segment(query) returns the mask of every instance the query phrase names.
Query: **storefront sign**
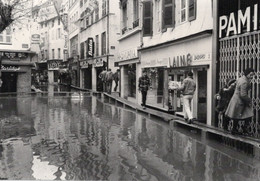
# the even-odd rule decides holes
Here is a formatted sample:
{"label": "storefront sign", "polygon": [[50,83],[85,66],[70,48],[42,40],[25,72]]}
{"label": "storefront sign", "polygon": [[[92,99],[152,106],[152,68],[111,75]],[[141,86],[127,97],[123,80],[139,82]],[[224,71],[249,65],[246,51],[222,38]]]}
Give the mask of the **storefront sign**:
{"label": "storefront sign", "polygon": [[88,38],[87,41],[87,57],[89,58],[93,57],[94,53],[94,43],[93,38]]}
{"label": "storefront sign", "polygon": [[137,48],[133,49],[132,49],[124,51],[119,53],[118,58],[119,61],[127,60],[131,59],[138,58],[138,55]]}
{"label": "storefront sign", "polygon": [[68,46],[68,35],[64,35],[64,41],[65,39],[64,46],[64,50],[67,50]]}
{"label": "storefront sign", "polygon": [[219,21],[219,38],[226,37],[233,35],[241,34],[241,30],[245,28],[246,32],[255,31],[259,29],[259,21],[258,4],[253,5],[255,6],[249,6],[244,10],[238,10],[238,12],[231,12],[228,17],[227,15],[220,16]]}
{"label": "storefront sign", "polygon": [[1,65],[1,70],[6,71],[19,71],[20,69],[20,67],[11,65]]}
{"label": "storefront sign", "polygon": [[31,36],[31,40],[33,44],[37,44],[40,43],[40,34],[34,34]]}
{"label": "storefront sign", "polygon": [[81,61],[80,63],[80,67],[83,68],[88,68],[89,66],[88,62],[86,61]]}
{"label": "storefront sign", "polygon": [[103,67],[104,63],[105,62],[101,59],[95,59],[93,62],[93,67]]}
{"label": "storefront sign", "polygon": [[202,61],[211,60],[211,53],[200,53],[202,54],[197,54],[193,55],[193,56],[192,60],[195,61]]}
{"label": "storefront sign", "polygon": [[50,60],[46,63],[48,63],[48,70],[58,70],[60,66],[61,61],[59,60]]}
{"label": "storefront sign", "polygon": [[191,65],[192,60],[192,56],[189,54],[185,55],[176,56],[171,58],[170,56],[169,61],[169,67],[180,67],[187,66]]}
{"label": "storefront sign", "polygon": [[26,53],[16,52],[0,52],[0,56],[3,57],[5,57],[9,59],[22,58],[26,58],[27,56],[27,54]]}
{"label": "storefront sign", "polygon": [[169,62],[168,60],[170,59],[167,58],[164,58],[160,59],[155,59],[145,62],[143,62],[143,67],[167,67]]}

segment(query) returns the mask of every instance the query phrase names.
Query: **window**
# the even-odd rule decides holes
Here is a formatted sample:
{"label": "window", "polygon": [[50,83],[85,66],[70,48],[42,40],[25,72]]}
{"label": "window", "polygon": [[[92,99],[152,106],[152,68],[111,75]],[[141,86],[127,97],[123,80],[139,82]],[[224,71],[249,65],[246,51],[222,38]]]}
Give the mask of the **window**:
{"label": "window", "polygon": [[58,25],[60,25],[60,18],[58,18]]}
{"label": "window", "polygon": [[[127,30],[127,3],[125,2],[122,7],[123,21],[123,29],[126,28]],[[122,31],[122,34],[124,34],[124,31]]]}
{"label": "window", "polygon": [[86,17],[86,29],[89,25],[89,17]]}
{"label": "window", "polygon": [[61,57],[61,50],[62,49],[58,48],[58,59],[62,58]]}
{"label": "window", "polygon": [[45,49],[45,58],[48,59],[49,58],[48,53],[47,49],[46,51]]}
{"label": "window", "polygon": [[61,29],[59,27],[57,30],[57,38],[60,39],[61,37]]}
{"label": "window", "polygon": [[196,19],[196,0],[189,0],[189,21],[192,21]]}
{"label": "window", "polygon": [[134,12],[134,21],[135,21],[139,19],[139,0],[133,0],[133,4],[134,10],[133,8]]}
{"label": "window", "polygon": [[98,21],[99,19],[99,7],[97,6],[95,10],[95,21]]}
{"label": "window", "polygon": [[41,51],[42,61],[44,58],[44,50]]}
{"label": "window", "polygon": [[94,13],[92,11],[91,16],[91,24],[95,23],[94,22]]}
{"label": "window", "polygon": [[11,44],[12,44],[11,28],[12,27],[7,27],[1,34],[0,32],[0,43]]}
{"label": "window", "polygon": [[52,59],[56,58],[55,57],[55,51],[56,50],[52,49]]}
{"label": "window", "polygon": [[84,59],[84,42],[82,43],[80,43],[80,58],[83,59]]}
{"label": "window", "polygon": [[103,0],[102,3],[102,16],[105,16],[106,14],[106,0]]}
{"label": "window", "polygon": [[100,55],[99,54],[99,35],[96,35],[95,39],[96,45],[96,56]]}
{"label": "window", "polygon": [[163,0],[162,13],[162,30],[166,30],[167,27],[174,27],[175,21],[175,17],[174,4],[174,0]]}
{"label": "window", "polygon": [[52,21],[52,27],[54,27],[54,25],[55,21],[53,19]]}
{"label": "window", "polygon": [[143,4],[143,36],[151,36],[152,34],[153,24],[152,26],[153,20],[153,15],[152,2],[150,1],[144,1]]}
{"label": "window", "polygon": [[181,21],[179,22],[186,22],[187,20],[187,19],[188,15],[187,17],[188,11],[187,4],[188,0],[181,0]]}
{"label": "window", "polygon": [[102,51],[101,54],[104,55],[106,54],[106,32],[103,32],[101,36],[102,36],[101,39],[102,37],[101,42],[102,44],[101,45],[102,49],[100,50]]}

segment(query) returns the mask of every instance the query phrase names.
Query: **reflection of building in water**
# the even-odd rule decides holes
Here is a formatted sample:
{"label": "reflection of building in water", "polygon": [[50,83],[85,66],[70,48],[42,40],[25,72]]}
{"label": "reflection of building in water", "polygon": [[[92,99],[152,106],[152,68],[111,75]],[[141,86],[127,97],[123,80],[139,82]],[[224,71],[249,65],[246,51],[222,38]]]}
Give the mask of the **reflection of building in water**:
{"label": "reflection of building in water", "polygon": [[32,169],[31,171],[32,163],[32,155],[33,155],[30,143],[25,143],[24,141],[26,140],[12,140],[11,142],[7,141],[5,142],[1,145],[3,150],[0,154],[2,157],[0,155],[0,178],[4,178],[12,180],[30,180],[35,179],[31,176],[32,174]]}

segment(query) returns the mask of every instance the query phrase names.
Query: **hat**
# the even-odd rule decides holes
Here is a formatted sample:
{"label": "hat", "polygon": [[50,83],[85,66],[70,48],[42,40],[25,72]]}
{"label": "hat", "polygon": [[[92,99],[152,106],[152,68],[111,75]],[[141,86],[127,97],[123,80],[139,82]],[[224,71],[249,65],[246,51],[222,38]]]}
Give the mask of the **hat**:
{"label": "hat", "polygon": [[230,79],[227,84],[229,86],[235,82],[237,81],[234,79]]}
{"label": "hat", "polygon": [[187,75],[189,76],[193,76],[193,74],[190,70],[190,73],[189,71]]}

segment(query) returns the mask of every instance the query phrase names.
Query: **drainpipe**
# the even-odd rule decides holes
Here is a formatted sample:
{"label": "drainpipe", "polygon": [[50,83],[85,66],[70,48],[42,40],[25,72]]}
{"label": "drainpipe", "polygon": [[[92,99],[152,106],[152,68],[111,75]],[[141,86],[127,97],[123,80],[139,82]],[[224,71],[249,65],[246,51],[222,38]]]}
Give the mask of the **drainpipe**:
{"label": "drainpipe", "polygon": [[110,47],[109,40],[109,31],[110,33],[109,28],[109,23],[110,9],[109,0],[107,0],[107,9],[108,7],[107,14],[107,70],[109,67],[109,52],[110,54],[109,49],[109,45]]}

